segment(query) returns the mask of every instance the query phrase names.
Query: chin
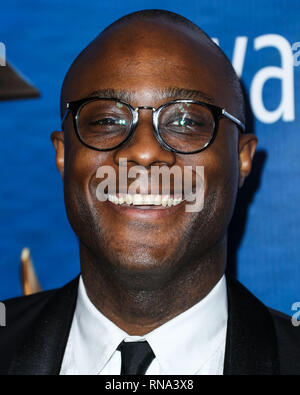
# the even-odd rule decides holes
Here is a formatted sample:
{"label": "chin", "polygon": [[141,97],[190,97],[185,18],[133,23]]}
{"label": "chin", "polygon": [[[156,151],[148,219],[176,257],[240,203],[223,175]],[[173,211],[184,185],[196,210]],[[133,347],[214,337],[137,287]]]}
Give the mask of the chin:
{"label": "chin", "polygon": [[115,251],[111,248],[110,253],[105,260],[105,271],[119,283],[123,284],[132,289],[142,289],[147,290],[160,288],[166,284],[178,268],[179,263],[172,255],[163,256],[153,249],[145,248],[140,249],[135,247],[136,248],[124,251],[121,250]]}

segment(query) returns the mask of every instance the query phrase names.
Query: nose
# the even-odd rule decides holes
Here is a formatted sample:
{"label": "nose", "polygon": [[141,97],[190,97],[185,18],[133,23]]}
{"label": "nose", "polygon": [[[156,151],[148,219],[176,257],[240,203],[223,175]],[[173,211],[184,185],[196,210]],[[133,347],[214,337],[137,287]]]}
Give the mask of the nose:
{"label": "nose", "polygon": [[176,160],[175,157],[175,153],[168,150],[161,145],[156,138],[153,127],[152,114],[153,109],[150,107],[141,107],[136,110],[139,111],[138,123],[133,135],[127,143],[116,151],[114,159],[116,164],[119,164],[119,158],[126,158],[128,163],[129,162],[134,165],[139,165],[148,168],[156,164],[162,165],[173,166]]}

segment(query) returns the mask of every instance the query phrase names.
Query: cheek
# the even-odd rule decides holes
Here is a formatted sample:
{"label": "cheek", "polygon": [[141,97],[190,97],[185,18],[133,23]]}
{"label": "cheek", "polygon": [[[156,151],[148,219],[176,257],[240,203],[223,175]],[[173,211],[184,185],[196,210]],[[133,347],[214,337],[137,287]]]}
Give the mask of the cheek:
{"label": "cheek", "polygon": [[218,190],[231,186],[232,190],[237,190],[238,172],[238,162],[237,155],[234,154],[235,158],[229,157],[222,152],[222,154],[218,154],[216,151],[215,154],[211,159],[209,163],[205,167],[205,178],[208,192],[211,189]]}
{"label": "cheek", "polygon": [[238,174],[239,170],[238,163],[238,135],[232,126],[225,130],[225,125],[222,123],[217,136],[211,147],[211,152],[208,158],[207,171],[207,177],[209,185],[215,188],[229,186],[236,192],[238,187]]}
{"label": "cheek", "polygon": [[182,159],[182,165],[186,166],[190,166],[194,169],[198,166],[203,167],[204,179],[204,204],[212,193],[219,196],[220,204],[225,197],[231,198],[230,201],[235,196],[238,189],[238,177],[239,173],[237,141],[231,135],[227,135],[224,133],[222,137],[216,139],[210,147],[195,156],[187,156]]}
{"label": "cheek", "polygon": [[105,165],[109,160],[111,164],[111,154],[108,152],[101,152],[85,147],[78,139],[73,129],[67,132],[65,136],[65,176],[66,180],[65,181],[68,185],[68,189],[72,190],[74,186],[79,186],[83,194],[90,180],[96,173],[99,167]]}
{"label": "cheek", "polygon": [[110,164],[110,158],[109,153],[105,152],[100,152],[87,148],[83,146],[73,146],[72,149],[68,150],[66,154],[65,161],[65,181],[69,190],[71,190],[75,188],[82,192],[81,193],[86,195],[88,193],[89,185],[92,179],[94,179],[98,169],[100,166],[104,166]]}
{"label": "cheek", "polygon": [[98,167],[108,164],[109,158],[108,153],[103,153],[91,150],[83,146],[81,147],[73,145],[71,149],[66,151],[65,162],[65,167],[64,190],[66,211],[70,222],[74,230],[77,235],[85,231],[90,232],[91,220],[93,216],[94,206],[96,196],[93,196],[93,190],[91,190],[91,183],[95,178]]}
{"label": "cheek", "polygon": [[213,151],[207,164],[205,169],[206,191],[207,195],[205,199],[209,199],[212,194],[214,194],[216,198],[217,209],[218,213],[216,217],[220,217],[220,222],[223,222],[225,226],[227,226],[232,216],[237,196],[239,175],[237,140],[231,136],[226,136],[225,134],[224,138],[220,139],[220,144],[216,144],[213,148]]}
{"label": "cheek", "polygon": [[203,166],[204,170],[204,205],[202,210],[198,215],[197,223],[202,222],[206,227],[205,232],[212,235],[215,240],[215,233],[223,234],[231,219],[235,204],[238,188],[239,169],[238,164],[238,154],[237,141],[234,135],[226,134],[223,131],[223,135],[216,139],[213,144],[195,158],[188,159],[189,163],[184,163],[190,166],[193,159],[193,166]]}

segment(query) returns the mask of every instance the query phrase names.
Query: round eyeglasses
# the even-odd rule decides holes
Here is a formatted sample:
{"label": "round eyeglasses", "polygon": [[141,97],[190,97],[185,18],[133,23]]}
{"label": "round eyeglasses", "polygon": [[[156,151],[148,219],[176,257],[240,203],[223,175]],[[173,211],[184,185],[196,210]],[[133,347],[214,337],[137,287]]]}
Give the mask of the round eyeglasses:
{"label": "round eyeglasses", "polygon": [[157,140],[165,149],[182,154],[192,154],[200,152],[209,146],[214,139],[217,131],[219,118],[224,117],[232,121],[244,132],[245,128],[244,124],[221,107],[195,100],[174,100],[164,104],[157,109],[147,106],[141,106],[134,109],[131,105],[121,100],[113,98],[91,97],[67,103],[65,113],[62,119],[62,124],[70,112],[72,113],[75,132],[81,143],[90,148],[99,151],[107,151],[117,149],[131,138],[138,124],[139,110],[151,110],[154,132]]}

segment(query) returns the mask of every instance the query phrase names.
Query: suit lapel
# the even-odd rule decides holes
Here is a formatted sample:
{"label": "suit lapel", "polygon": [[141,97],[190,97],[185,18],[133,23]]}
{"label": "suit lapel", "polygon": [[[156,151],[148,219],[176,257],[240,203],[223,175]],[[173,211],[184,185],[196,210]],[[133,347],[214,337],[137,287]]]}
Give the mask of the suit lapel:
{"label": "suit lapel", "polygon": [[276,334],[272,318],[267,308],[237,281],[227,275],[228,305],[228,322],[226,346],[224,369],[224,375],[274,375],[279,374],[279,364]]}
{"label": "suit lapel", "polygon": [[29,336],[14,358],[9,373],[11,375],[58,375],[59,373],[72,322],[76,304],[78,284],[78,278],[57,291],[45,306]]}

